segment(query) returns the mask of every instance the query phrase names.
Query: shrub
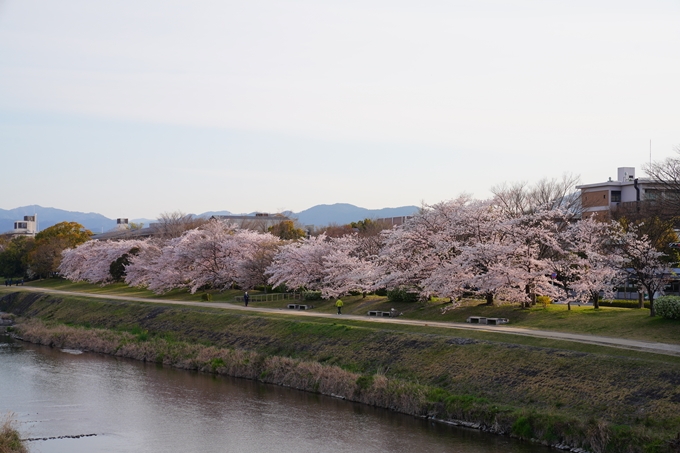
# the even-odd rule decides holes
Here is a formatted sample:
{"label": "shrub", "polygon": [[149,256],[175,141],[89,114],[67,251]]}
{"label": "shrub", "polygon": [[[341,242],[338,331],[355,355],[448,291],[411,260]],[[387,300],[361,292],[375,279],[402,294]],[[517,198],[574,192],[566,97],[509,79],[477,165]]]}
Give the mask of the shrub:
{"label": "shrub", "polygon": [[387,295],[388,299],[392,302],[418,302],[418,293],[408,291],[406,288],[400,287],[401,288],[396,288],[392,290],[387,290]]}
{"label": "shrub", "polygon": [[[637,300],[601,300],[599,303],[600,307],[607,307],[628,308],[632,308],[636,309],[640,306]],[[644,301],[644,308],[650,309],[649,301]]]}
{"label": "shrub", "polygon": [[511,431],[514,435],[524,439],[530,439],[534,437],[531,417],[520,416],[520,417],[516,419],[511,428]]}
{"label": "shrub", "polygon": [[669,319],[680,319],[680,297],[676,296],[662,296],[654,301],[655,309],[655,314],[664,318]]}
{"label": "shrub", "polygon": [[552,302],[550,297],[548,296],[538,296],[536,299],[536,303],[543,305],[545,307],[548,305]]}
{"label": "shrub", "polygon": [[304,300],[320,300],[322,299],[322,295],[321,291],[306,291],[302,293]]}
{"label": "shrub", "polygon": [[212,301],[212,294],[208,293],[203,293],[201,297],[202,300],[205,301]]}
{"label": "shrub", "polygon": [[28,452],[28,450],[21,440],[19,433],[15,427],[16,423],[12,413],[6,415],[5,419],[0,429],[0,451],[5,452],[12,452],[21,453]]}

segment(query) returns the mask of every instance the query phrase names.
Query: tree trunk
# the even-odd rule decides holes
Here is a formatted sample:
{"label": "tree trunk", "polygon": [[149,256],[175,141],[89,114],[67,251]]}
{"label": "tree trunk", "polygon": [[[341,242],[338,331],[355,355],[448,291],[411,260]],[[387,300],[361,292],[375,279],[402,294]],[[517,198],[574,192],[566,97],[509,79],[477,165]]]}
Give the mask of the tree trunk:
{"label": "tree trunk", "polygon": [[568,311],[572,310],[571,309],[571,300],[569,299],[568,298],[567,303]]}
{"label": "tree trunk", "polygon": [[638,292],[638,308],[640,309],[644,308],[644,298],[643,293],[641,289],[639,289]]}
{"label": "tree trunk", "polygon": [[600,298],[599,295],[599,291],[597,292],[593,292],[592,296],[593,304],[594,309],[599,309],[599,302]]}
{"label": "tree trunk", "polygon": [[487,293],[486,296],[486,305],[491,306],[493,306],[493,301],[494,297],[492,293]]}
{"label": "tree trunk", "polygon": [[650,312],[650,316],[653,317],[655,316],[654,301],[654,293],[651,291],[649,291],[649,296]]}

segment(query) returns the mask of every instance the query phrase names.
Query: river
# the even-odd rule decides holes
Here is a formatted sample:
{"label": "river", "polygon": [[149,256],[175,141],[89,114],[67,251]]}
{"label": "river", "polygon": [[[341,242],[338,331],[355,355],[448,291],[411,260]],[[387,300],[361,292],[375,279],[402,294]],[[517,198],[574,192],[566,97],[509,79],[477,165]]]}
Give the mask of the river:
{"label": "river", "polygon": [[14,411],[22,437],[42,439],[95,434],[89,437],[36,440],[27,443],[32,452],[254,452],[415,452],[498,453],[546,453],[554,450],[503,437],[429,421],[328,397],[245,380],[192,372],[98,354],[67,351],[15,341],[0,334],[0,412]]}

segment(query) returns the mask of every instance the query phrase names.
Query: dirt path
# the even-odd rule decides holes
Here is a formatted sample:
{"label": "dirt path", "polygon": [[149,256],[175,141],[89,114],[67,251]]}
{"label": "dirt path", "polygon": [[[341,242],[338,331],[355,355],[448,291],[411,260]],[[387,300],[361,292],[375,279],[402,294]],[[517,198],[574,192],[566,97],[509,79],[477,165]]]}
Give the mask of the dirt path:
{"label": "dirt path", "polygon": [[116,300],[175,305],[207,307],[265,313],[271,313],[287,315],[298,317],[339,318],[343,319],[386,324],[395,324],[432,327],[465,330],[473,330],[569,341],[627,349],[667,355],[680,356],[680,345],[662,343],[658,343],[583,334],[538,330],[505,326],[491,326],[461,323],[411,320],[396,318],[380,318],[352,315],[341,315],[308,311],[292,311],[281,309],[249,307],[223,302],[194,302],[160,299],[139,298],[125,296],[93,294],[32,287],[22,287],[17,290]]}

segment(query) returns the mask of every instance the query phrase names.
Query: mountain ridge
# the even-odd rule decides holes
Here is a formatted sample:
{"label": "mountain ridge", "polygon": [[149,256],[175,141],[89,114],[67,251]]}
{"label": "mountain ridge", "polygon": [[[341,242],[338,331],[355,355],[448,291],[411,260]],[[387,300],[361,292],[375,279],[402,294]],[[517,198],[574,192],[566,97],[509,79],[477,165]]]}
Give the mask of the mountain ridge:
{"label": "mountain ridge", "polygon": [[[12,231],[15,221],[22,220],[24,216],[37,214],[39,231],[64,221],[75,221],[95,233],[99,233],[111,230],[116,227],[116,219],[110,219],[99,213],[89,212],[69,211],[51,207],[43,207],[39,205],[30,205],[9,209],[0,209],[0,233]],[[404,206],[392,208],[368,209],[345,203],[316,205],[297,213],[286,210],[285,214],[295,219],[303,225],[323,226],[333,224],[343,225],[368,218],[372,219],[413,215],[419,208],[415,206]],[[208,211],[195,216],[201,217],[209,217],[213,215],[234,215],[230,211],[223,210],[219,211]],[[131,222],[142,223],[146,226],[157,221],[156,219],[140,218],[138,219],[130,219]]]}

